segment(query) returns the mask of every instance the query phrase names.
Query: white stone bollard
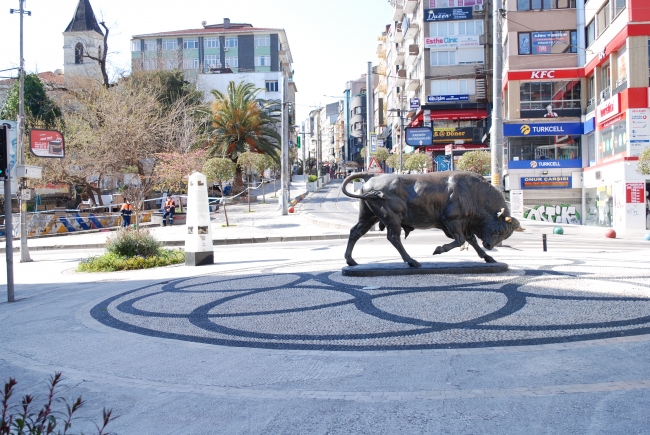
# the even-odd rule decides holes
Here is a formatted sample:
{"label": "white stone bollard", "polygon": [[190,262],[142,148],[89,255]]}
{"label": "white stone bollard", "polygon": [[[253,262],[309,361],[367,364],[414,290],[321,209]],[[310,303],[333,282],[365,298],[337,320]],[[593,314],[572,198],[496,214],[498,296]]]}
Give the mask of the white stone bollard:
{"label": "white stone bollard", "polygon": [[203,174],[195,172],[189,176],[188,185],[188,193],[186,223],[187,232],[185,242],[185,266],[197,266],[210,264],[214,264],[213,243],[211,229],[207,187],[206,178]]}

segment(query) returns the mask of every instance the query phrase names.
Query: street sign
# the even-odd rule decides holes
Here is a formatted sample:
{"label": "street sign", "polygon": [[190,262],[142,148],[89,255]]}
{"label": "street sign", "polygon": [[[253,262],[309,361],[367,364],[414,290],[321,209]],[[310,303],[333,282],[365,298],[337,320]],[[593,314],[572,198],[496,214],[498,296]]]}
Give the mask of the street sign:
{"label": "street sign", "polygon": [[411,110],[415,110],[419,109],[420,105],[420,101],[419,98],[415,97],[410,99],[410,108]]}
{"label": "street sign", "polygon": [[370,154],[372,155],[376,153],[377,151],[377,134],[373,132],[371,132],[370,135],[371,140],[370,143],[371,143],[370,148]]}
{"label": "street sign", "polygon": [[367,170],[368,173],[383,173],[383,171],[381,167],[375,157],[373,156],[369,164],[369,166]]}
{"label": "street sign", "polygon": [[406,127],[405,130],[405,141],[407,145],[414,146],[425,146],[432,145],[433,141],[433,132],[431,128],[423,127]]}

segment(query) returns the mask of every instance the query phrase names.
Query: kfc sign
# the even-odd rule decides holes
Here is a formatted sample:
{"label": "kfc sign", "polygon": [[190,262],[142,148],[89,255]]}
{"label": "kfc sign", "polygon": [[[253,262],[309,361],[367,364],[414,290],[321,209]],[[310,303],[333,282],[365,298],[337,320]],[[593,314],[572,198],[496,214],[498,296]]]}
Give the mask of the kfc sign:
{"label": "kfc sign", "polygon": [[541,70],[537,71],[532,71],[531,74],[530,78],[533,79],[541,79],[548,78],[552,79],[555,78],[555,70]]}
{"label": "kfc sign", "polygon": [[597,120],[599,124],[606,120],[620,113],[620,107],[619,100],[620,94],[617,94],[598,105],[596,110],[597,114]]}

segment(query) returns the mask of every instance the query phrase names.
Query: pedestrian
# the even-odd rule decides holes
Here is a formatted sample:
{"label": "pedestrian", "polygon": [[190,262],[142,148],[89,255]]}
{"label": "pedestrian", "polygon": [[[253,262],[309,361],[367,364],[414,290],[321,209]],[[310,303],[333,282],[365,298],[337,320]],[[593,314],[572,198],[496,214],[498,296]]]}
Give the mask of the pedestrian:
{"label": "pedestrian", "polygon": [[167,197],[167,199],[165,202],[164,207],[163,222],[163,226],[167,226],[167,216],[169,216],[169,221],[170,227],[173,223],[173,217],[175,210],[175,204],[174,200],[170,197]]}
{"label": "pedestrian", "polygon": [[126,202],[122,205],[121,209],[122,223],[122,227],[126,227],[125,228],[130,226],[131,216],[133,212],[132,206],[128,200],[126,200]]}

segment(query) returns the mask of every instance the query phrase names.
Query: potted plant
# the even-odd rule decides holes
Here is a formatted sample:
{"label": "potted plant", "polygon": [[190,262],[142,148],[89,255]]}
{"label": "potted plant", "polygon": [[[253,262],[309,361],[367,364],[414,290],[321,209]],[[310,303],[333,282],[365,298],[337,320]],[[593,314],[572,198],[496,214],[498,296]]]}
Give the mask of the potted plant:
{"label": "potted plant", "polygon": [[362,180],[359,178],[355,178],[351,181],[353,181],[353,190],[355,191],[360,190],[363,184]]}
{"label": "potted plant", "polygon": [[318,178],[314,175],[309,175],[307,179],[306,187],[307,191],[312,192],[316,192],[318,189],[318,181],[317,183]]}

